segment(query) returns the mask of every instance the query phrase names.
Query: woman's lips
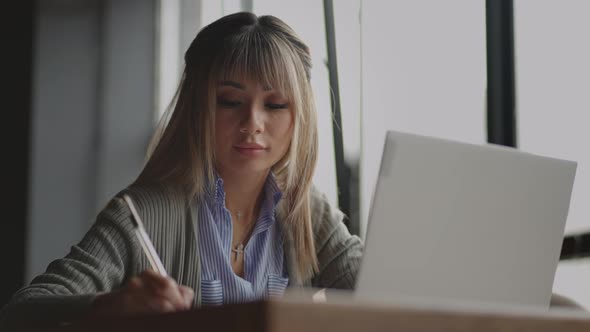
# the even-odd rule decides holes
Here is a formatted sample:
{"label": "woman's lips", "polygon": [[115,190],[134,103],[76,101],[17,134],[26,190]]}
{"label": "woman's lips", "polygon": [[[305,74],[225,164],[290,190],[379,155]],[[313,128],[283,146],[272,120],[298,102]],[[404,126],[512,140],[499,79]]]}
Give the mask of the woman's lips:
{"label": "woman's lips", "polygon": [[235,149],[241,154],[247,156],[258,156],[265,152],[266,148],[263,146],[259,144],[253,143],[244,143],[246,144],[241,144],[234,146],[234,150]]}
{"label": "woman's lips", "polygon": [[257,143],[242,143],[236,145],[237,148],[254,149],[264,149],[266,148],[262,145]]}

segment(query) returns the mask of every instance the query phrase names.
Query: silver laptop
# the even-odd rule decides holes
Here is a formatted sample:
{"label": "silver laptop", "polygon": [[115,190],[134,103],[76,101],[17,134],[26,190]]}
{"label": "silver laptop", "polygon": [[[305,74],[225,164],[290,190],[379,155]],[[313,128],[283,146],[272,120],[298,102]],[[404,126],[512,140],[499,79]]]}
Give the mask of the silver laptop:
{"label": "silver laptop", "polygon": [[564,231],[577,163],[535,155],[496,145],[475,145],[428,137],[389,131],[386,137],[378,179],[372,201],[367,232],[365,251],[355,293],[359,296],[377,300],[398,302],[413,301],[499,306],[547,308],[549,304]]}

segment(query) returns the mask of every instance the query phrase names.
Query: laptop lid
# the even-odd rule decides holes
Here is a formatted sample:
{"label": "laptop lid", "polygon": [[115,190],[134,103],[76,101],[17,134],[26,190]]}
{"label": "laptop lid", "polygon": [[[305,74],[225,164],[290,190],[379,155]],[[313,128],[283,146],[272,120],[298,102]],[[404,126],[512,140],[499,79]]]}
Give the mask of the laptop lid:
{"label": "laptop lid", "polygon": [[496,145],[476,145],[398,132],[388,131],[386,137],[380,169],[371,207],[364,254],[356,289],[357,296],[388,301],[418,300],[459,303],[473,303],[548,308],[553,281],[559,257],[576,168],[575,162],[539,156]]}

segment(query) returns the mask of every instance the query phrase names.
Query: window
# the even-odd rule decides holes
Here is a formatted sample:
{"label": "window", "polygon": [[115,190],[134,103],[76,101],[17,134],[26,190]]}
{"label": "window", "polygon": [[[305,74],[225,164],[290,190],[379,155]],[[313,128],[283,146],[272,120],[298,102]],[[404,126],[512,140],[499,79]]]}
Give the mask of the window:
{"label": "window", "polygon": [[[590,136],[587,126],[589,118],[590,101],[588,97],[590,89],[590,47],[587,42],[590,23],[587,18],[587,14],[590,10],[590,2],[569,0],[557,2],[553,1],[514,1],[514,15],[518,134],[519,146],[524,150],[543,155],[577,161],[578,165],[566,228],[566,234],[590,230],[590,210],[587,203],[590,196],[590,157],[587,147]],[[590,306],[590,266],[587,260],[560,261],[554,281],[554,291],[572,298],[586,307]]]}
{"label": "window", "polygon": [[378,171],[386,129],[398,130],[480,144],[486,142],[485,125],[485,93],[486,81],[485,2],[468,0],[430,1],[386,1],[368,0],[362,2],[361,30],[362,48],[362,106],[361,211],[361,234],[364,234],[372,195]]}

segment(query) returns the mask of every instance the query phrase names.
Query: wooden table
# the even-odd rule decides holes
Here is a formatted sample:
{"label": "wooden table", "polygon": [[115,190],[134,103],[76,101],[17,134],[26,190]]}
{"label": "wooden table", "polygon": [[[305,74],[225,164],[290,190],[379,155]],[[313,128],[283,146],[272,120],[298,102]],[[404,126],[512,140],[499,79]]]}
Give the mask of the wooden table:
{"label": "wooden table", "polygon": [[362,301],[349,296],[328,296],[329,301],[322,303],[313,302],[308,295],[303,296],[294,293],[286,296],[282,299],[215,307],[209,307],[177,313],[123,317],[98,321],[84,321],[67,326],[44,331],[114,331],[210,331],[221,332],[225,331],[254,332],[274,331],[287,332],[325,332],[329,331],[348,332],[392,331],[465,332],[495,332],[526,331],[543,332],[547,331],[574,332],[590,331],[590,313],[584,311],[564,310],[539,311],[494,309],[488,310],[439,306],[417,306],[381,303]]}

